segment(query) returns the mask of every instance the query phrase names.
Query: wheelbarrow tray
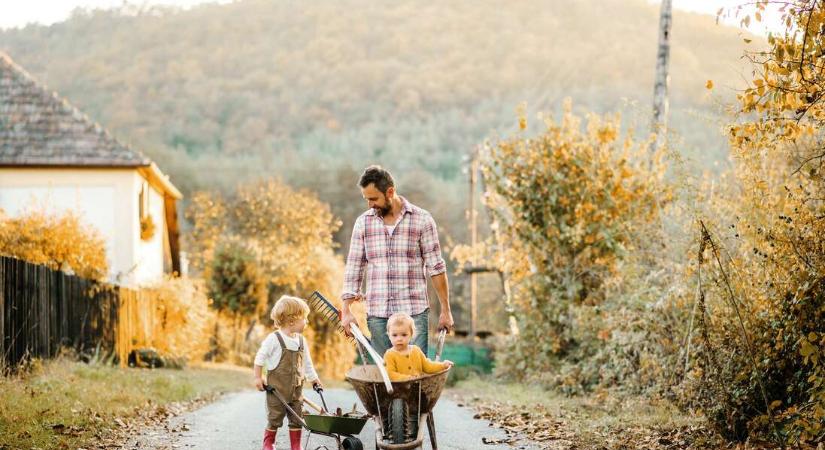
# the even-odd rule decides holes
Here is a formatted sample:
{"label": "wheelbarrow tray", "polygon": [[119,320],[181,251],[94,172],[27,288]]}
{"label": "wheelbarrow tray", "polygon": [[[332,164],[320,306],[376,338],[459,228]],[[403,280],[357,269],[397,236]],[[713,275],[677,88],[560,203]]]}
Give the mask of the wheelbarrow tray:
{"label": "wheelbarrow tray", "polygon": [[385,414],[394,398],[402,398],[408,405],[418,405],[419,397],[418,383],[421,387],[420,414],[429,413],[435,405],[439,398],[447,379],[449,368],[434,374],[426,374],[406,381],[392,382],[393,392],[388,394],[379,370],[375,365],[360,365],[354,367],[347,372],[346,379],[352,386],[368,414],[378,416],[380,411]]}
{"label": "wheelbarrow tray", "polygon": [[332,434],[351,435],[359,435],[369,417],[367,416],[357,417],[305,414],[303,418],[307,426],[310,431]]}

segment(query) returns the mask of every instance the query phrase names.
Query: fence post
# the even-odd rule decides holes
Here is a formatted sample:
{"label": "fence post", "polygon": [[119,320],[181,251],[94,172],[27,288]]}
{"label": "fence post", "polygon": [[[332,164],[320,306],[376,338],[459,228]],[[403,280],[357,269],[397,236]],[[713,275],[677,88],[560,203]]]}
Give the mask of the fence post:
{"label": "fence post", "polygon": [[50,282],[49,269],[44,266],[38,266],[36,280],[37,285],[38,301],[40,307],[39,326],[41,345],[41,355],[47,358],[53,357],[52,349],[51,330],[51,300],[49,294]]}
{"label": "fence post", "polygon": [[5,326],[6,320],[6,289],[8,284],[6,280],[6,274],[7,258],[0,256],[0,375],[5,374],[7,365],[6,362],[6,330]]}

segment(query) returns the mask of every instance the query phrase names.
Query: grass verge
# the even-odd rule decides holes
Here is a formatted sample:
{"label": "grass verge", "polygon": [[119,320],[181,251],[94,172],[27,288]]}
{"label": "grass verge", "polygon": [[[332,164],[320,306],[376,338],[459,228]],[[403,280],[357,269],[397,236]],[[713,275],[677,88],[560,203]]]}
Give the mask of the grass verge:
{"label": "grass verge", "polygon": [[168,416],[223,393],[249,386],[250,371],[227,367],[199,367],[182,370],[147,369],[128,369],[96,364],[91,365],[63,359],[34,364],[30,372],[16,377],[0,378],[0,450],[21,449],[77,449],[118,441],[126,429],[135,429],[137,424]]}
{"label": "grass verge", "polygon": [[487,420],[508,432],[512,438],[505,441],[517,445],[520,437],[526,437],[547,449],[648,449],[653,450],[712,449],[735,448],[741,449],[772,448],[763,444],[736,445],[725,442],[715,433],[707,427],[705,418],[699,414],[692,415],[681,411],[665,399],[650,398],[611,391],[600,391],[589,395],[569,396],[527,385],[500,383],[489,378],[474,378],[458,382],[449,392],[454,399],[476,410],[476,418]]}

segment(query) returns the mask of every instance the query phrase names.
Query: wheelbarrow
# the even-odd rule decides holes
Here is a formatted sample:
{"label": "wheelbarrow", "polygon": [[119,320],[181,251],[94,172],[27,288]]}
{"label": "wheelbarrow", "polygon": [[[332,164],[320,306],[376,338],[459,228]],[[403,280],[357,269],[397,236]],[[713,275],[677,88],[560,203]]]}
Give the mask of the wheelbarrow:
{"label": "wheelbarrow", "polygon": [[[301,426],[308,431],[307,438],[303,446],[305,450],[309,450],[310,440],[313,434],[326,436],[335,439],[338,450],[363,450],[363,444],[357,436],[362,430],[369,416],[354,413],[332,415],[327,411],[322,388],[316,386],[312,387],[321,397],[324,407],[322,408],[305,398],[303,401],[321,414],[305,414],[301,416],[289,406],[284,397],[273,387],[265,385],[265,391],[274,394],[292,417],[296,419]],[[327,446],[321,445],[314,450],[324,449],[328,450]]]}
{"label": "wheelbarrow", "polygon": [[[348,371],[345,378],[353,386],[357,395],[367,412],[373,419],[376,425],[375,449],[398,450],[423,449],[424,436],[423,432],[425,423],[429,432],[430,442],[433,450],[437,450],[437,441],[432,410],[440,396],[447,379],[449,368],[434,374],[427,374],[401,382],[392,382],[389,378],[381,354],[379,356],[355,323],[350,328],[351,336],[360,355],[362,364],[354,367]],[[320,293],[315,291],[308,299],[311,306],[337,327],[339,331],[345,332],[340,320],[340,311]],[[440,360],[446,334],[446,330],[440,330],[437,343],[436,361]],[[367,366],[367,356],[365,350],[376,364]]]}
{"label": "wheelbarrow", "polygon": [[[434,374],[425,374],[409,380],[398,382],[390,382],[379,356],[376,365],[358,365],[349,370],[346,375],[346,379],[354,388],[358,397],[369,415],[373,417],[376,427],[375,449],[399,450],[423,449],[424,435],[424,424],[426,424],[432,449],[437,450],[437,441],[432,411],[440,396],[448,376],[449,368]],[[357,340],[375,359],[374,350],[354,326],[353,333]],[[439,334],[436,360],[440,360],[440,355],[446,333],[443,329]]]}

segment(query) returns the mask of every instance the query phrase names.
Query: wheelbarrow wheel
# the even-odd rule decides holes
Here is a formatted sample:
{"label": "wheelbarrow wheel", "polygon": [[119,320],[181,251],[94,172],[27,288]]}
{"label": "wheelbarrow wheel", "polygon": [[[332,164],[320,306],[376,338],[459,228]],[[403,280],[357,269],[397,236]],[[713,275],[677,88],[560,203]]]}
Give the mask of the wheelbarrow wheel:
{"label": "wheelbarrow wheel", "polygon": [[342,441],[342,448],[345,450],[363,450],[363,444],[358,438],[350,436],[346,438]]}
{"label": "wheelbarrow wheel", "polygon": [[406,405],[403,399],[397,398],[392,400],[390,407],[389,422],[389,438],[393,444],[403,444],[406,440],[405,434],[406,416]]}

